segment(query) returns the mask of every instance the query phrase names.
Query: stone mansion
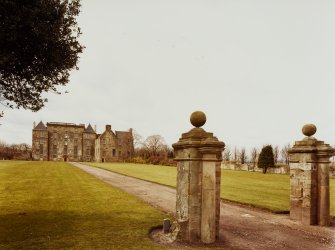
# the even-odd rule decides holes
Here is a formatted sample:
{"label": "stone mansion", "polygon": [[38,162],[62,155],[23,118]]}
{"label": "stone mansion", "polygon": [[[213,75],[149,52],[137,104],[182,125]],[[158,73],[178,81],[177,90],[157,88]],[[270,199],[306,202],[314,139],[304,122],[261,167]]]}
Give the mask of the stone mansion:
{"label": "stone mansion", "polygon": [[36,125],[34,124],[32,132],[32,160],[59,161],[87,161],[104,162],[121,161],[126,160],[132,157],[134,152],[132,129],[128,131],[112,131],[111,125],[106,125],[105,131],[101,134],[97,134],[90,124],[86,126],[83,124],[64,123],[56,122],[49,122],[45,125],[42,121]]}

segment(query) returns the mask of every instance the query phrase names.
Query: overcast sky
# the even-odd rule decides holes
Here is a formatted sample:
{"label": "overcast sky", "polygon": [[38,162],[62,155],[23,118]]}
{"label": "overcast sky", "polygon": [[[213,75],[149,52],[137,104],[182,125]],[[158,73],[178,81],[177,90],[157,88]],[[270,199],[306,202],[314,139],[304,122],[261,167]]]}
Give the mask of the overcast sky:
{"label": "overcast sky", "polygon": [[103,132],[105,124],[111,124],[113,130],[126,130],[133,128],[144,137],[155,134],[163,136],[168,144],[176,142],[182,133],[192,128],[189,122],[189,115],[196,110],[203,110],[208,117],[204,129],[213,133],[230,147],[259,147],[268,143],[281,146],[302,139],[301,127],[307,123],[314,123],[318,129],[315,137],[335,145],[335,1],[281,0],[244,0],[215,0],[83,0],[81,13],[78,21],[83,33],[80,39],[86,48],[80,58],[79,71],[72,72],[70,83],[62,90],[70,92],[62,95],[47,94],[49,101],[44,109],[36,113],[24,110],[5,110],[5,117],[0,120],[0,140],[10,143],[30,142],[33,121],[82,123],[96,125],[99,133]]}

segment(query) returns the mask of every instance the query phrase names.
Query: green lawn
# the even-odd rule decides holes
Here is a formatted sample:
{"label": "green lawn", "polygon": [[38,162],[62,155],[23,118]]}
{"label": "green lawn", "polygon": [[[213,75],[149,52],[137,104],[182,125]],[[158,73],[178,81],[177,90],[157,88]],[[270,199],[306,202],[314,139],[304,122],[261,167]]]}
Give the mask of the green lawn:
{"label": "green lawn", "polygon": [[125,175],[152,182],[169,186],[174,187],[176,186],[176,168],[174,167],[154,165],[145,164],[123,163],[104,163],[86,162],[84,164],[101,168],[108,170]]}
{"label": "green lawn", "polygon": [[289,211],[289,198],[290,192],[289,177],[288,175],[270,174],[264,174],[257,172],[236,171],[228,170],[222,171],[221,186],[221,197],[228,200],[235,201],[246,204],[250,204],[254,206],[268,209],[277,212]]}
{"label": "green lawn", "polygon": [[[227,170],[222,171],[221,188],[221,198],[246,204],[249,204],[257,207],[269,209],[276,212],[289,211],[289,191],[290,193],[289,179],[289,175],[269,174],[264,174],[256,172],[234,171]],[[175,187],[176,185],[176,167],[171,167],[141,164],[121,163],[86,163],[86,164],[106,169],[111,171],[149,181]],[[335,179],[330,179],[331,199],[331,215],[335,217]]]}
{"label": "green lawn", "polygon": [[162,249],[163,247],[152,242],[148,237],[148,231],[153,226],[159,225],[167,215],[148,205],[136,198],[110,186],[79,169],[65,163],[47,162],[32,162],[0,161],[0,249]]}

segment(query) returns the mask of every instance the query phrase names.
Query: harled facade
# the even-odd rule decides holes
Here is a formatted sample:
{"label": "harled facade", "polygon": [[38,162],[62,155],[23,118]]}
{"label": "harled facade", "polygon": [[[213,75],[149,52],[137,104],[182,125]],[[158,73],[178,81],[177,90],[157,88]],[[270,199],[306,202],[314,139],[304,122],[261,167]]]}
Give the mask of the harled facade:
{"label": "harled facade", "polygon": [[34,125],[32,132],[32,156],[33,160],[58,161],[86,161],[107,162],[127,160],[133,156],[134,149],[133,144],[132,130],[126,131],[112,131],[111,125],[106,125],[105,131],[101,134],[97,134],[90,124],[86,127],[84,124],[80,124],[51,122],[45,125],[42,121],[36,126]]}

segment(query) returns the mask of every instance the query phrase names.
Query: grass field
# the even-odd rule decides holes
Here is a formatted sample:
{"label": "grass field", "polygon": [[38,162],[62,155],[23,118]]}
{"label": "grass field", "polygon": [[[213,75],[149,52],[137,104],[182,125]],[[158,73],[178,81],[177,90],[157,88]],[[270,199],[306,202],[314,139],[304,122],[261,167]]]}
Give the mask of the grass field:
{"label": "grass field", "polygon": [[79,169],[65,163],[45,162],[26,162],[0,161],[0,249],[162,249],[162,247],[152,242],[148,237],[148,230],[153,226],[161,224],[166,215],[158,210],[131,196],[102,182]]}
{"label": "grass field", "polygon": [[[283,212],[289,210],[289,196],[290,188],[288,175],[270,174],[264,174],[256,172],[234,171],[227,170],[222,171],[221,188],[221,197],[228,200],[251,205],[262,208],[268,209],[275,212]],[[135,177],[141,179],[174,187],[176,186],[176,168],[172,167],[140,164],[122,163],[85,163],[87,164],[122,174]],[[335,179],[330,179],[331,199],[331,215],[335,217]]]}

